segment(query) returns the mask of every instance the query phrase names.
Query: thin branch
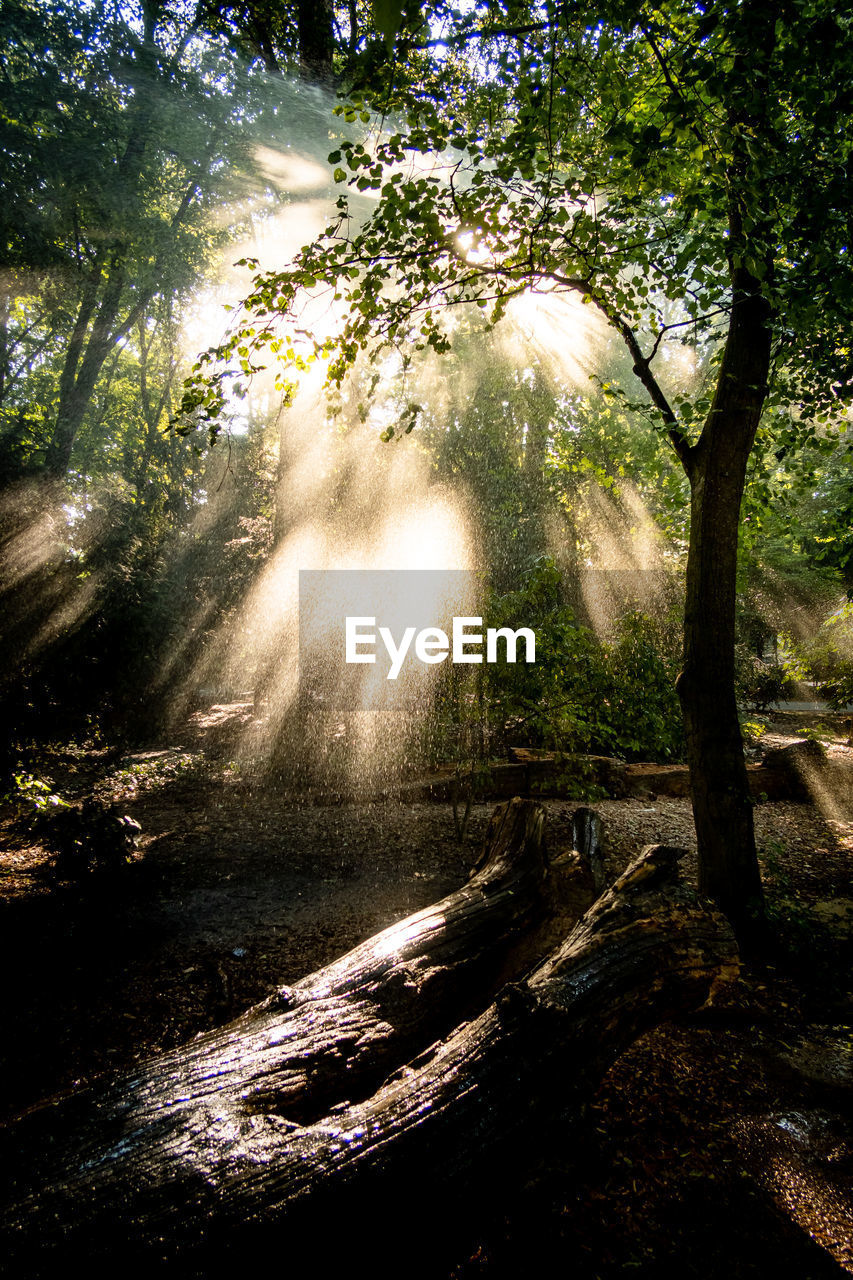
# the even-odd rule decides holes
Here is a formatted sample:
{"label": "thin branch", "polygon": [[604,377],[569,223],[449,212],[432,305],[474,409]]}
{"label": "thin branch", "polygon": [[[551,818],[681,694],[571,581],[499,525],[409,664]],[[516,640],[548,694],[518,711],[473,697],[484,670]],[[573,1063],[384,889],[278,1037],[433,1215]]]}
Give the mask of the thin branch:
{"label": "thin branch", "polygon": [[[655,38],[646,24],[638,18],[637,24],[661,69],[667,86],[678,101],[686,105],[685,97],[680,87],[674,80],[667,62]],[[691,122],[690,129],[701,146],[710,145],[709,139],[703,135],[695,122]]]}
{"label": "thin branch", "polygon": [[456,47],[461,46],[473,40],[494,38],[504,36],[516,37],[539,32],[550,29],[552,24],[548,21],[544,22],[527,24],[515,27],[506,27],[485,29],[477,29],[452,36],[435,38],[428,41],[413,44],[409,47],[418,50],[439,47]]}
{"label": "thin branch", "polygon": [[634,361],[633,371],[642,383],[654,405],[660,412],[666,424],[671,445],[689,476],[693,463],[693,447],[650,367],[650,358],[644,356],[636,335],[627,320],[592,292],[590,298],[623,339]]}
{"label": "thin branch", "polygon": [[727,308],[716,308],[701,316],[694,317],[678,322],[673,322],[662,326],[658,332],[651,351],[647,359],[648,365],[652,362],[657,353],[663,338],[667,332],[683,327],[688,327],[709,319],[716,315],[729,313]]}

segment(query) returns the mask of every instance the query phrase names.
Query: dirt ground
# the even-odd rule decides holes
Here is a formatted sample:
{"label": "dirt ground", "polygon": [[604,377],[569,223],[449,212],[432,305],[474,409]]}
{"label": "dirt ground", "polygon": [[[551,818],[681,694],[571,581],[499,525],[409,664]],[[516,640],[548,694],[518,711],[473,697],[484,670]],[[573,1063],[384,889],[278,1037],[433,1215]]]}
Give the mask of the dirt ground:
{"label": "dirt ground", "polygon": [[[756,825],[768,902],[780,942],[771,962],[748,968],[724,1005],[645,1036],[612,1068],[580,1125],[556,1136],[541,1168],[493,1220],[473,1225],[470,1245],[447,1272],[455,1278],[571,1274],[581,1278],[674,1274],[690,1277],[826,1277],[853,1273],[853,814],[850,796],[835,796],[832,804],[758,804]],[[57,751],[45,761],[46,776],[67,796],[95,793],[115,800],[143,829],[133,862],[119,879],[80,886],[54,881],[47,854],[7,809],[0,824],[0,911],[7,1033],[0,1051],[0,1107],[8,1120],[44,1097],[68,1092],[230,1018],[278,984],[294,981],[394,921],[438,899],[464,882],[494,805],[474,805],[466,846],[459,847],[449,806],[434,804],[300,805],[236,771],[197,734],[181,746],[133,752]],[[599,800],[609,870],[615,875],[650,841],[688,847],[687,875],[695,876],[695,843],[688,800]],[[841,721],[790,714],[768,725],[764,741],[776,746],[811,726],[839,758],[850,753]],[[544,799],[551,852],[569,847],[574,802]]]}

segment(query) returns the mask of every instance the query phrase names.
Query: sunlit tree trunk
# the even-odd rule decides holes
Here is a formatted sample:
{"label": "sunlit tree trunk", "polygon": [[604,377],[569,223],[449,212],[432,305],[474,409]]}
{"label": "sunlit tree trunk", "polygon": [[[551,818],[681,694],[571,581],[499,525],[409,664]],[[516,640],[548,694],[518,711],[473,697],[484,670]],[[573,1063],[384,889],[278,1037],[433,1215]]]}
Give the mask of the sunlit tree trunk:
{"label": "sunlit tree trunk", "polygon": [[193,180],[186,185],[146,288],[141,287],[129,311],[120,317],[121,306],[126,301],[128,278],[126,269],[116,253],[101,292],[102,277],[100,269],[94,274],[81,302],[61,378],[59,404],[53,434],[46,451],[44,467],[46,474],[54,478],[61,478],[68,469],[75,441],[82,425],[104,363],[120,341],[144,315],[161,289],[168,286],[165,277],[171,251],[198,190],[197,183]]}
{"label": "sunlit tree trunk", "polygon": [[[75,441],[80,430],[102,368],[115,343],[113,330],[124,290],[125,276],[122,268],[116,263],[110,273],[99,306],[96,301],[101,272],[83,296],[67,353],[60,384],[59,404],[53,434],[46,451],[44,469],[49,476],[60,477],[67,471]],[[87,338],[88,323],[94,314],[94,319]]]}
{"label": "sunlit tree trunk", "polygon": [[[167,274],[179,232],[199,191],[195,177],[185,183],[175,210],[146,279],[139,279],[139,265],[132,269],[124,245],[125,231],[120,225],[103,229],[110,246],[99,253],[84,284],[60,379],[59,401],[52,435],[45,452],[44,471],[51,478],[60,479],[68,470],[74,446],[106,359],[144,314],[162,287],[168,288]],[[112,181],[128,202],[141,199],[140,188],[157,103],[158,55],[154,37],[160,6],[143,6],[144,36],[140,46],[140,64],[150,83],[140,92],[123,152],[118,160]],[[174,52],[173,65],[177,66],[190,34]],[[213,146],[206,157],[208,164],[216,152]]]}

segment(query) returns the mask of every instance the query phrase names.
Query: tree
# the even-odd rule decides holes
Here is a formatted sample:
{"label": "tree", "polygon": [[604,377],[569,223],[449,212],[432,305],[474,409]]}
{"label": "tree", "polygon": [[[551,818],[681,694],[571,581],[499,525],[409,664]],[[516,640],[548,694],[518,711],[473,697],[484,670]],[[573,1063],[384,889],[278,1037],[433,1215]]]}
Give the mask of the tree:
{"label": "tree", "polygon": [[[232,470],[215,459],[203,475],[197,441],[167,433],[187,360],[181,322],[193,316],[228,243],[291,198],[269,155],[296,144],[317,121],[326,148],[325,97],[286,71],[298,62],[297,36],[279,50],[283,71],[275,77],[243,59],[237,33],[207,5],[170,6],[151,0],[122,5],[12,0],[0,9],[4,59],[0,138],[4,159],[0,180],[0,633],[7,657],[0,688],[7,731],[35,724],[47,704],[71,713],[62,726],[73,732],[90,713],[110,716],[121,706],[142,707],[138,686],[157,672],[156,654],[173,656],[179,572],[198,556],[189,516],[201,505],[217,509],[217,523],[207,525],[208,543],[238,539],[240,514],[252,521],[265,494],[248,503],[231,477],[255,446],[235,443]],[[121,633],[134,637],[121,662],[111,660],[108,642]],[[210,596],[221,613],[228,610],[221,580]],[[240,422],[254,436],[258,416],[252,407]],[[222,546],[209,546],[208,560],[223,554]]]}
{"label": "tree", "polygon": [[[244,193],[254,168],[256,190],[264,187],[251,155],[270,98],[261,78],[252,78],[225,45],[199,37],[199,13],[178,14],[160,3],[145,3],[117,11],[110,6],[41,5],[14,0],[3,8],[0,24],[4,47],[4,114],[0,127],[5,163],[0,185],[3,209],[0,263],[6,269],[4,311],[0,318],[0,406],[10,412],[11,439],[6,440],[6,456],[54,478],[65,476],[102,372],[120,347],[157,322],[164,298],[175,302],[194,288],[234,229],[211,217],[211,210]],[[47,373],[50,361],[56,382],[32,403],[32,377]],[[24,441],[26,420],[35,439]]]}
{"label": "tree", "polygon": [[[813,0],[770,7],[758,0],[708,4],[674,0],[657,7],[607,3],[594,11],[562,0],[529,7],[498,0],[462,12],[436,4],[428,22],[403,22],[395,63],[377,73],[369,93],[339,108],[347,121],[372,104],[403,123],[372,141],[346,141],[329,156],[337,179],[374,196],[375,204],[361,225],[350,219],[348,196],[339,197],[339,219],[285,271],[261,274],[247,302],[253,322],[203,359],[183,403],[215,416],[226,370],[209,375],[209,361],[230,357],[243,345],[242,370],[250,373],[281,315],[293,317],[305,292],[326,281],[345,313],[328,371],[333,384],[362,353],[447,351],[454,307],[474,303],[495,325],[513,296],[530,289],[574,292],[603,316],[624,344],[657,430],[668,440],[688,479],[691,497],[683,665],[678,687],[685,722],[703,889],[729,913],[744,941],[761,926],[762,896],[734,689],[735,600],[740,506],[756,432],[768,403],[798,404],[808,419],[840,415],[853,385],[849,336],[853,297],[847,219],[851,195],[853,37],[844,5]],[[702,343],[711,354],[707,386],[692,395],[671,393],[661,357],[671,342]],[[636,400],[637,383],[622,390]]]}
{"label": "tree", "polygon": [[[271,4],[259,0],[240,0],[236,3],[223,3],[201,9],[198,18],[212,34],[225,34],[232,45],[251,61],[259,59],[267,71],[276,75],[296,69],[301,77],[316,84],[349,83],[370,73],[371,69],[384,62],[400,21],[402,5],[365,0],[278,0]],[[410,0],[407,8],[415,8]]]}

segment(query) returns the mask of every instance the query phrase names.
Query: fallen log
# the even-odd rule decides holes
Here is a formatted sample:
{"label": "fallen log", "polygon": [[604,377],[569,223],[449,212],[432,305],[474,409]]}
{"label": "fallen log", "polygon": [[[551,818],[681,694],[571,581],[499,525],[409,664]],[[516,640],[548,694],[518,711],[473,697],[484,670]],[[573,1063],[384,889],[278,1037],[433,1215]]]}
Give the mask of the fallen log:
{"label": "fallen log", "polygon": [[335,1103],[374,1091],[361,1075],[380,1073],[378,1083],[394,1068],[473,1012],[479,1012],[513,972],[512,952],[517,945],[526,949],[520,965],[530,967],[525,955],[530,932],[553,913],[557,880],[571,880],[572,870],[588,895],[574,911],[578,919],[595,895],[580,865],[555,874],[545,852],[543,813],[537,805],[519,799],[496,808],[468,882],[456,892],[379,933],[329,965],[290,986],[284,986],[226,1026],[219,1027],[121,1077],[117,1086],[125,1102],[129,1092],[140,1106],[151,1087],[163,1102],[163,1083],[177,1072],[184,1092],[237,1085],[244,1090],[257,1081],[257,1102],[273,1094],[295,1119],[324,1114]]}
{"label": "fallen log", "polygon": [[[720,980],[733,972],[736,952],[729,928],[676,879],[677,851],[660,846],[647,851],[591,909],[560,948],[526,978],[507,985],[485,1011],[433,1045],[371,1095],[330,1109],[327,1115],[295,1119],[288,1094],[264,1081],[268,1043],[252,1042],[250,1026],[239,1019],[229,1028],[230,1060],[223,1040],[207,1074],[199,1072],[193,1047],[163,1057],[142,1076],[144,1088],[125,1079],[97,1106],[84,1099],[82,1112],[58,1108],[49,1127],[60,1132],[27,1193],[22,1186],[4,1220],[5,1251],[22,1276],[54,1275],[75,1259],[94,1264],[168,1268],[183,1276],[229,1274],[235,1264],[260,1263],[266,1249],[286,1247],[289,1260],[322,1252],[330,1227],[346,1249],[352,1232],[369,1236],[373,1274],[381,1273],[406,1240],[413,1206],[437,1225],[433,1231],[418,1230],[418,1258],[407,1258],[399,1269],[434,1275],[428,1245],[460,1196],[479,1198],[532,1150],[559,1117],[576,1115],[611,1062],[642,1030],[679,1011],[701,1005]],[[351,1007],[345,998],[336,1010],[337,1034],[327,1025],[325,1053],[346,1079]],[[541,846],[541,814],[518,803],[508,813],[534,826],[533,843]],[[304,981],[306,993],[329,983],[329,970]],[[390,930],[358,951],[375,946]]]}
{"label": "fallen log", "polygon": [[0,1131],[0,1169],[12,1182],[10,1198],[17,1199],[47,1183],[73,1177],[79,1165],[96,1161],[118,1143],[122,1162],[133,1164],[140,1149],[152,1160],[162,1139],[167,1145],[178,1117],[225,1099],[242,1114],[275,1112],[303,1125],[325,1116],[332,1107],[371,1095],[394,1069],[485,1007],[505,981],[522,972],[583,913],[596,894],[583,861],[564,857],[551,866],[543,844],[544,816],[538,805],[518,799],[496,808],[468,883],[455,893],[378,934],[328,966],[289,987],[283,987],[233,1021],[84,1093],[43,1103]]}

